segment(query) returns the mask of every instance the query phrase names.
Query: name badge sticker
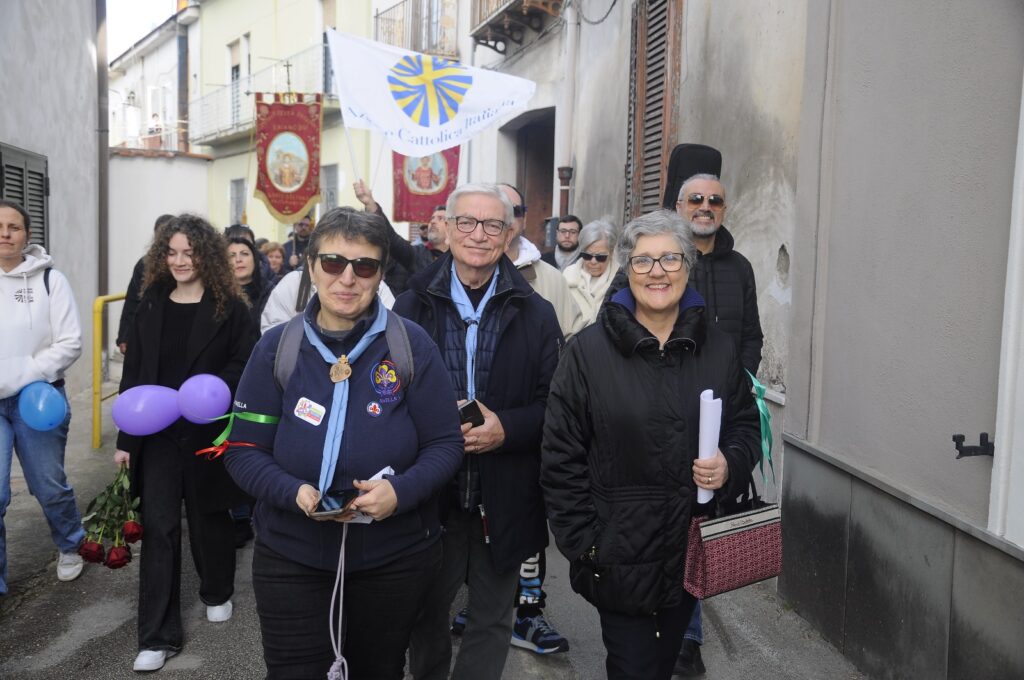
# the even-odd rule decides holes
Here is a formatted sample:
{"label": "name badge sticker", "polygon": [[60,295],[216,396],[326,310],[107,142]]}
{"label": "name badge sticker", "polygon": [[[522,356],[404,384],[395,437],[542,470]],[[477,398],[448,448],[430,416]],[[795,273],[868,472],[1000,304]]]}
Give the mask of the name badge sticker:
{"label": "name badge sticker", "polygon": [[300,419],[315,426],[319,426],[323,420],[326,411],[325,407],[307,398],[303,397],[298,401],[294,410],[294,415]]}

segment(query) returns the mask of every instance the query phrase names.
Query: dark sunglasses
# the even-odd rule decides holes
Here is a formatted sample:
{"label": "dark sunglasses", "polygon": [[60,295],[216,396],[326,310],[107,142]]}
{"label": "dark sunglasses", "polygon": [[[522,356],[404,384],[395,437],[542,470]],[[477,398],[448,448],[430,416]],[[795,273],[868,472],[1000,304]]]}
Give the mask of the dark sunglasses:
{"label": "dark sunglasses", "polygon": [[364,257],[352,259],[336,254],[323,254],[317,254],[321,267],[326,274],[334,276],[341,275],[349,264],[351,264],[355,275],[362,278],[371,278],[378,272],[381,266],[381,261],[376,259]]}
{"label": "dark sunglasses", "polygon": [[707,195],[698,193],[692,193],[687,195],[686,200],[687,203],[692,206],[698,207],[702,205],[706,199],[709,205],[715,208],[725,206],[725,200],[722,195],[714,194]]}
{"label": "dark sunglasses", "polygon": [[594,254],[586,252],[581,252],[580,256],[583,260],[588,261],[595,260],[600,263],[603,263],[607,261],[609,257],[609,254]]}

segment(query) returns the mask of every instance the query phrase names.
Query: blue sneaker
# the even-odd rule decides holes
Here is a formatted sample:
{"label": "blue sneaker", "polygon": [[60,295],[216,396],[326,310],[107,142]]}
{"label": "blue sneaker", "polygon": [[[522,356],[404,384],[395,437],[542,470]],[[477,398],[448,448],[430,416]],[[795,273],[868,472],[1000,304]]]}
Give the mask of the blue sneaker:
{"label": "blue sneaker", "polygon": [[562,636],[547,622],[542,613],[534,616],[517,617],[514,624],[511,645],[532,651],[538,654],[549,654],[567,652],[569,648],[568,641]]}
{"label": "blue sneaker", "polygon": [[452,634],[461,636],[466,626],[468,613],[466,608],[462,608],[455,616],[452,621],[450,630]]}

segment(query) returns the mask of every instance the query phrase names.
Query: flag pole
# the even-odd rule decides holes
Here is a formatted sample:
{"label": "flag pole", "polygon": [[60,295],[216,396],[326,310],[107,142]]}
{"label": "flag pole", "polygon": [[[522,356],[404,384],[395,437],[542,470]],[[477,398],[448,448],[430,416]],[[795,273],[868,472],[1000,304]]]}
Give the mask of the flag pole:
{"label": "flag pole", "polygon": [[350,133],[350,129],[344,119],[344,115],[342,113],[342,123],[347,146],[355,180],[356,181],[362,180],[359,168],[357,165],[355,152]]}

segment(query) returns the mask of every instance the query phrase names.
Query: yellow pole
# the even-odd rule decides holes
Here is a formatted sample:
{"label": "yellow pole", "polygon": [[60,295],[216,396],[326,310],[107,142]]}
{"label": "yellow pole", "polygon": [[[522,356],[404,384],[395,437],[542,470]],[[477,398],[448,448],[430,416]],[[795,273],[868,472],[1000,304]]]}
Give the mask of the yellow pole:
{"label": "yellow pole", "polygon": [[104,328],[102,321],[103,308],[107,303],[122,300],[126,297],[125,293],[98,296],[94,301],[93,308],[93,337],[92,348],[93,352],[92,383],[92,448],[97,450],[101,446],[101,403],[103,399],[101,394],[102,384],[102,359]]}

